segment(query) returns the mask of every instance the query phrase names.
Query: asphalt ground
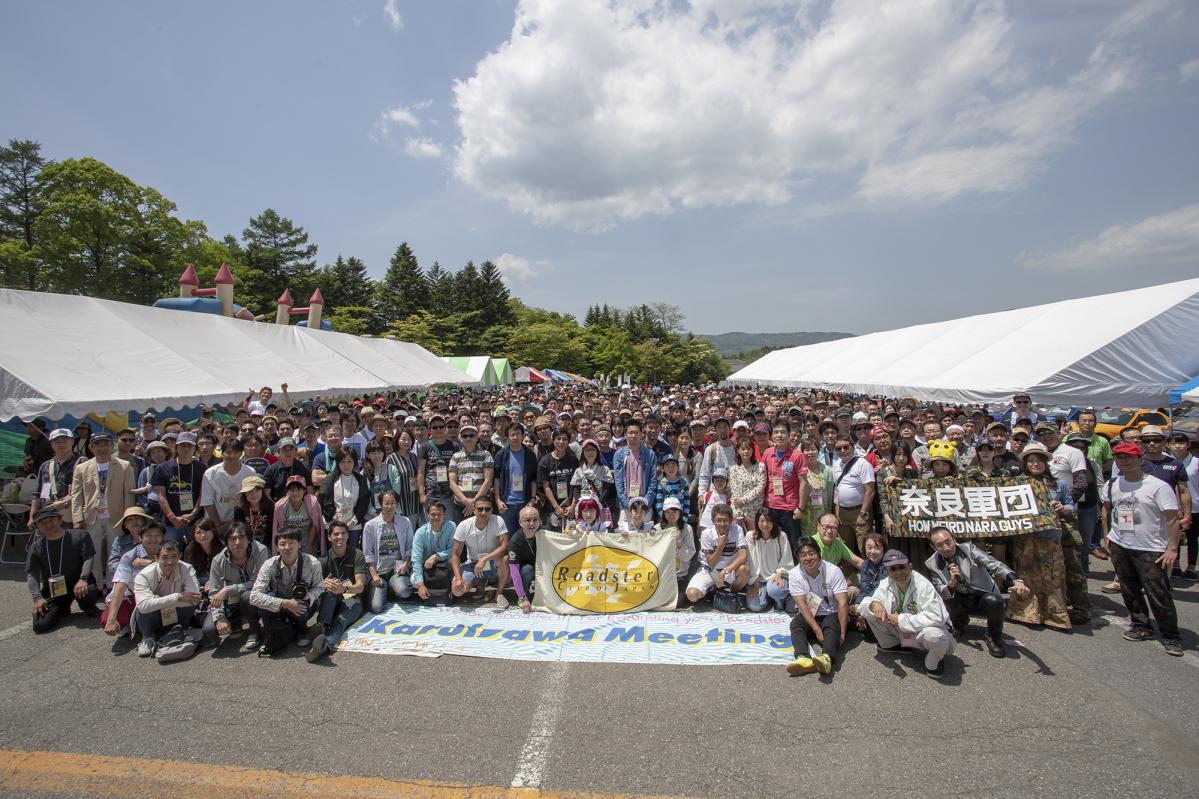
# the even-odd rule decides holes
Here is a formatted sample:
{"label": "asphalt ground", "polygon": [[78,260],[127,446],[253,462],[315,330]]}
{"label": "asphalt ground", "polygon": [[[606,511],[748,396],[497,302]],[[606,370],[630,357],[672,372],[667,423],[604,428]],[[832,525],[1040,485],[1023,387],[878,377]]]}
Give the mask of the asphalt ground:
{"label": "asphalt ground", "polygon": [[293,647],[272,661],[238,654],[232,644],[170,666],[137,658],[130,644],[103,636],[96,621],[77,615],[55,632],[36,637],[27,626],[29,602],[19,567],[4,566],[0,579],[0,796],[559,796],[563,795],[782,796],[789,794],[963,796],[1187,796],[1199,785],[1199,740],[1193,734],[1199,702],[1199,586],[1180,584],[1176,596],[1187,655],[1167,657],[1159,642],[1122,641],[1126,615],[1119,599],[1098,593],[1108,573],[1093,573],[1092,594],[1099,617],[1091,627],[1068,633],[1009,625],[1006,632],[1022,643],[1003,661],[986,655],[977,620],[939,683],[924,676],[921,656],[883,654],[854,635],[835,677],[789,677],[781,667],[539,663],[456,657],[427,658],[345,653],[311,666]]}

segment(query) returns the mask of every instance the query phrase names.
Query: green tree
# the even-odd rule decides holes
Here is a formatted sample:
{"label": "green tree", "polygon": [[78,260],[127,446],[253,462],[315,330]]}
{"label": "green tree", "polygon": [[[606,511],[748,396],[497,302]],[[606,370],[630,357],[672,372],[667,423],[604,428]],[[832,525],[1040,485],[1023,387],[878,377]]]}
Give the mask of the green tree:
{"label": "green tree", "polygon": [[415,343],[440,356],[453,354],[456,343],[450,336],[453,331],[448,329],[443,321],[427,310],[422,309],[392,323],[387,332],[388,335],[402,341]]}
{"label": "green tree", "polygon": [[384,328],[411,316],[420,310],[428,310],[430,304],[428,284],[416,257],[407,242],[402,242],[396,249],[391,258],[383,280],[377,285],[373,305],[376,318]]}
{"label": "green tree", "polygon": [[174,216],[175,205],[153,189],[141,187],[96,159],[71,159],[47,166],[41,172],[45,184],[44,207],[35,224],[35,246],[42,261],[47,289],[145,303],[170,291],[183,267],[182,252],[207,236],[201,222],[182,222]]}
{"label": "green tree", "polygon": [[582,330],[581,338],[588,353],[589,374],[616,374],[630,371],[637,365],[628,335],[622,328],[605,325],[593,325]]}
{"label": "green tree", "polygon": [[360,306],[347,305],[336,308],[334,312],[322,318],[329,321],[334,331],[357,335],[366,335],[371,333],[371,323],[372,309],[368,306]]}
{"label": "green tree", "polygon": [[365,264],[359,259],[355,257],[344,258],[339,254],[334,262],[322,268],[317,275],[317,280],[326,303],[326,308],[334,310],[347,306],[369,307],[374,293],[374,281],[369,277]]}
{"label": "green tree", "polygon": [[426,277],[426,283],[429,296],[428,308],[435,316],[446,317],[455,312],[455,300],[454,296],[455,284],[454,275],[443,269],[435,260]]}
{"label": "green tree", "polygon": [[40,261],[34,249],[36,223],[44,205],[42,170],[49,164],[41,155],[39,142],[11,139],[6,147],[0,148],[0,280],[2,284],[36,291],[40,284]]}
{"label": "green tree", "polygon": [[472,261],[468,261],[466,265],[453,276],[451,282],[451,306],[456,313],[480,310],[481,290],[481,284],[478,269]]}
{"label": "green tree", "polygon": [[509,356],[521,365],[533,365],[539,368],[552,368],[575,372],[587,370],[587,351],[579,338],[577,324],[546,321],[513,327],[509,339]]}
{"label": "green tree", "polygon": [[478,306],[482,314],[482,321],[485,326],[509,326],[514,323],[515,317],[511,310],[509,302],[511,298],[510,292],[498,267],[489,259],[479,265],[479,296]]}
{"label": "green tree", "polygon": [[308,234],[289,219],[281,216],[273,209],[269,208],[250,220],[248,227],[243,230],[246,264],[264,274],[265,294],[253,300],[260,306],[272,304],[285,289],[289,289],[297,302],[304,302],[316,286],[316,263],[317,245],[309,243]]}

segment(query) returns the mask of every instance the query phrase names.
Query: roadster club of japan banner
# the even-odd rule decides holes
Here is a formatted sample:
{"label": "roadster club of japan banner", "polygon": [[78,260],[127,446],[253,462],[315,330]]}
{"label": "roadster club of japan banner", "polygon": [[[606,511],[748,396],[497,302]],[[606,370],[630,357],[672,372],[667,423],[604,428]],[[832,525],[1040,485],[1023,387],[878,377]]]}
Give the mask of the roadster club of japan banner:
{"label": "roadster club of japan banner", "polygon": [[950,478],[916,480],[901,480],[883,488],[882,505],[893,524],[889,534],[896,537],[923,538],[935,527],[946,527],[957,537],[967,539],[992,538],[1026,534],[1042,530],[1058,529],[1060,525],[1052,508],[1049,490],[1043,482],[1009,477],[983,478]]}
{"label": "roadster club of japan banner", "polygon": [[640,533],[576,532],[543,531],[537,533],[536,591],[533,598],[535,610],[566,615],[624,613],[633,611],[674,610],[677,601],[676,556],[675,533],[671,531],[656,531]]}

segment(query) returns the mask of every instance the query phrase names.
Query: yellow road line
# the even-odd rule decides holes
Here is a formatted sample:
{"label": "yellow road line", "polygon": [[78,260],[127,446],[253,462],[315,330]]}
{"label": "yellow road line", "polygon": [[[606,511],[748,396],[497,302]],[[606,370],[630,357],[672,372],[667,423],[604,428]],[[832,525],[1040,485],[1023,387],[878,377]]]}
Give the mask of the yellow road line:
{"label": "yellow road line", "polygon": [[618,795],[548,791],[539,789],[465,785],[425,780],[402,781],[362,776],[339,776],[255,769],[235,766],[63,752],[0,750],[0,790],[41,793],[74,793],[88,796],[139,799],[192,799],[220,794],[268,799],[300,797],[307,799],[344,799],[348,796],[393,797],[428,797],[432,799],[619,799]]}

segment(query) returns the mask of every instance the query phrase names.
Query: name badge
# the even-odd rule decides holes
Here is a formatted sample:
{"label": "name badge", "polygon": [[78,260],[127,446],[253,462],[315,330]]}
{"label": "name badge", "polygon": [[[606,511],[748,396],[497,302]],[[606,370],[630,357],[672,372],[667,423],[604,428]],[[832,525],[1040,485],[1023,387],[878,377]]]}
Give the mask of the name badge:
{"label": "name badge", "polygon": [[229,605],[236,605],[240,603],[240,594],[228,594],[224,602]]}
{"label": "name badge", "polygon": [[630,484],[630,498],[637,497],[642,495],[640,483],[637,481],[631,481]]}
{"label": "name badge", "polygon": [[194,508],[194,504],[192,492],[191,493],[190,487],[186,492],[180,495],[178,500],[181,513],[190,513]]}
{"label": "name badge", "polygon": [[556,491],[557,495],[560,500],[566,499],[568,492],[568,482],[565,480],[559,479],[556,484]]}
{"label": "name badge", "polygon": [[1117,509],[1116,514],[1116,529],[1121,532],[1125,532],[1130,533],[1134,531],[1134,515],[1132,509]]}
{"label": "name badge", "polygon": [[448,482],[448,471],[447,467],[443,465],[435,466],[435,478],[437,482]]}
{"label": "name badge", "polygon": [[48,581],[51,598],[57,598],[62,597],[67,595],[66,581],[64,576],[50,577]]}
{"label": "name badge", "polygon": [[816,614],[823,602],[823,598],[816,595],[812,592],[809,592],[805,597],[807,603],[811,611]]}
{"label": "name badge", "polygon": [[513,493],[520,493],[524,491],[524,474],[514,475],[511,478],[511,489]]}
{"label": "name badge", "polygon": [[772,477],[772,492],[774,496],[780,497],[784,495],[784,488],[783,479],[778,476]]}
{"label": "name badge", "polygon": [[51,498],[51,487],[48,481],[42,485],[40,492],[40,499],[48,502]]}
{"label": "name badge", "polygon": [[164,627],[169,627],[178,623],[178,615],[175,607],[170,607],[162,609],[161,614],[162,623]]}
{"label": "name badge", "polygon": [[460,475],[460,486],[463,491],[470,491],[474,490],[474,475]]}

